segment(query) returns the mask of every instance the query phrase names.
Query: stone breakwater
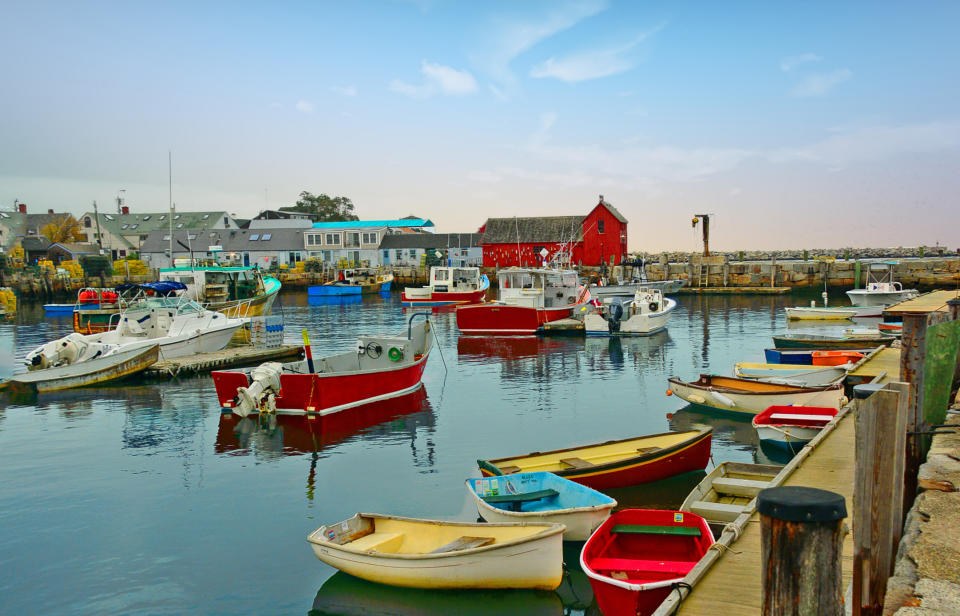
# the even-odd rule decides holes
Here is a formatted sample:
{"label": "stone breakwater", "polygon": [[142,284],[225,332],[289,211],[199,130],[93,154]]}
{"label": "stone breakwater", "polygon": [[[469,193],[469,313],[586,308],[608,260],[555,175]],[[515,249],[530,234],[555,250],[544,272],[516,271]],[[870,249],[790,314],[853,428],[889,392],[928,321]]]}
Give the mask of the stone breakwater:
{"label": "stone breakwater", "polygon": [[[710,256],[725,257],[730,261],[750,261],[775,259],[780,260],[794,260],[815,259],[819,257],[831,257],[835,259],[889,259],[939,257],[946,257],[960,255],[960,248],[950,249],[943,246],[919,246],[921,247],[869,248],[828,248],[785,250],[752,250],[712,251]],[[642,258],[649,262],[660,262],[665,255],[667,262],[685,262],[698,253],[671,251],[655,253],[641,252],[630,253],[632,258]]]}

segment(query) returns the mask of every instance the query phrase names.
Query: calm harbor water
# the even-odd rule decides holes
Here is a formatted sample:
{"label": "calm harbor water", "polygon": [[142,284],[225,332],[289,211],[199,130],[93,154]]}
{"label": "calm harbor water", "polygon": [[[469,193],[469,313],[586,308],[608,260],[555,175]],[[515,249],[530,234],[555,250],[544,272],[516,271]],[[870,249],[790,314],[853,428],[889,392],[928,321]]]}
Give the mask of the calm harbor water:
{"label": "calm harbor water", "polygon": [[[714,461],[769,462],[747,420],[698,412],[665,395],[669,375],[692,379],[702,372],[730,374],[736,361],[761,361],[772,334],[786,330],[782,307],[808,304],[809,297],[682,296],[668,331],[649,338],[470,338],[458,336],[452,311],[432,313],[441,348],[429,359],[424,392],[369,410],[360,429],[317,434],[303,419],[266,425],[222,415],[209,376],[156,382],[133,382],[24,399],[0,399],[0,614],[556,614],[598,614],[586,579],[577,567],[577,544],[566,551],[569,576],[557,592],[425,592],[370,585],[336,573],[314,557],[304,537],[319,524],[343,520],[358,511],[469,521],[477,518],[462,482],[477,473],[475,460],[712,424]],[[305,294],[284,294],[274,313],[283,312],[290,341],[309,328],[315,357],[352,348],[356,334],[405,331],[410,312],[399,305],[399,295],[365,297],[358,303],[309,304]],[[72,330],[69,319],[45,319],[41,306],[23,305],[16,321],[0,324],[0,378],[30,349]],[[703,473],[613,492],[623,506],[676,507]],[[802,327],[822,333],[838,333],[850,324]]]}

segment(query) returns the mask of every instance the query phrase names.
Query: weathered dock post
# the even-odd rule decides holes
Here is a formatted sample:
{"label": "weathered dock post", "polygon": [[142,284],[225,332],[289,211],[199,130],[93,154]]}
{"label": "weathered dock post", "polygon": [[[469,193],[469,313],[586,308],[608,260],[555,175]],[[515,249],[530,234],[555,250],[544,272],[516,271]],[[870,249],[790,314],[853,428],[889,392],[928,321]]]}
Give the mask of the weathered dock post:
{"label": "weathered dock post", "polygon": [[762,490],[759,494],[757,504],[761,525],[762,604],[761,615],[766,616],[842,616],[844,612],[842,597],[841,562],[842,544],[844,535],[843,520],[847,514],[843,496],[829,491],[799,486],[786,486]]}
{"label": "weathered dock post", "polygon": [[902,533],[904,461],[906,453],[906,431],[909,384],[890,382],[857,405],[855,423],[855,457],[853,525],[854,533],[854,556],[852,603],[854,616],[881,616],[888,578],[893,572],[894,558]]}

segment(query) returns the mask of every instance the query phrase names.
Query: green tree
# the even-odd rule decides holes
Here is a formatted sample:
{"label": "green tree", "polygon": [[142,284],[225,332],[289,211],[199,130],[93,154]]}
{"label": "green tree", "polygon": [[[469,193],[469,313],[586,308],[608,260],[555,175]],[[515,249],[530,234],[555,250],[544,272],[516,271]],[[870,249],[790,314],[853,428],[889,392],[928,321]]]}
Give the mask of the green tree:
{"label": "green tree", "polygon": [[281,207],[280,211],[301,212],[315,215],[320,222],[360,220],[355,213],[354,206],[350,198],[344,197],[331,197],[326,194],[314,195],[307,191],[302,191],[295,206]]}

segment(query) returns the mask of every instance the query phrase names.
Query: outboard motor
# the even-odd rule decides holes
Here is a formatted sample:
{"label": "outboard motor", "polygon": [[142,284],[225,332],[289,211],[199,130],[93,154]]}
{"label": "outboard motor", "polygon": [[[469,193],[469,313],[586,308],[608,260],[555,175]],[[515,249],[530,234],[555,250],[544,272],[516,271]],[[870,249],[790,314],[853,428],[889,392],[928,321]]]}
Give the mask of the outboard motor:
{"label": "outboard motor", "polygon": [[81,334],[74,333],[62,338],[48,343],[39,347],[25,357],[25,364],[29,370],[40,370],[52,367],[76,363],[81,355],[88,345]]}
{"label": "outboard motor", "polygon": [[267,362],[251,370],[251,378],[252,382],[249,387],[241,387],[237,389],[238,404],[233,408],[233,412],[241,417],[247,417],[254,409],[259,409],[265,398],[267,403],[265,409],[269,412],[275,411],[275,395],[280,389],[280,376],[283,371],[283,365],[278,362]]}
{"label": "outboard motor", "polygon": [[609,306],[607,322],[608,324],[608,331],[611,333],[615,333],[620,331],[621,320],[623,315],[623,308],[621,303],[614,303]]}

